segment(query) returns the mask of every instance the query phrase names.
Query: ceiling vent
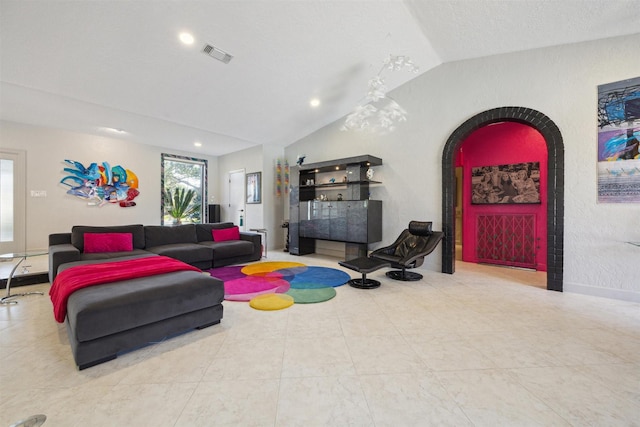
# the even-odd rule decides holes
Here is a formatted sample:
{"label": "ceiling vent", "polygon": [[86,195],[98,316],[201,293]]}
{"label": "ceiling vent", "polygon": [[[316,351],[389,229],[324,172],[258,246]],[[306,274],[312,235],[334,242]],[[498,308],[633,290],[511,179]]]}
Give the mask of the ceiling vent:
{"label": "ceiling vent", "polygon": [[226,64],[228,64],[233,57],[233,56],[225,52],[220,49],[208,44],[206,44],[203,49],[202,52]]}

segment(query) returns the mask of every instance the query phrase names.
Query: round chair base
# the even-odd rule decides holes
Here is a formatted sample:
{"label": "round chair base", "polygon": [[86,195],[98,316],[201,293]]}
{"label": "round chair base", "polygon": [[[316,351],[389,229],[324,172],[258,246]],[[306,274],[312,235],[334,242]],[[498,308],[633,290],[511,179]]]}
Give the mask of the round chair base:
{"label": "round chair base", "polygon": [[31,416],[26,419],[16,422],[9,427],[37,427],[42,425],[46,421],[47,417],[43,414],[40,414]]}
{"label": "round chair base", "polygon": [[398,270],[393,271],[386,272],[386,276],[394,280],[405,281],[417,281],[422,279],[423,277],[421,274],[412,272],[405,272]]}
{"label": "round chair base", "polygon": [[377,288],[380,286],[380,282],[375,280],[369,279],[352,279],[348,281],[349,285],[355,288],[362,289],[372,289]]}

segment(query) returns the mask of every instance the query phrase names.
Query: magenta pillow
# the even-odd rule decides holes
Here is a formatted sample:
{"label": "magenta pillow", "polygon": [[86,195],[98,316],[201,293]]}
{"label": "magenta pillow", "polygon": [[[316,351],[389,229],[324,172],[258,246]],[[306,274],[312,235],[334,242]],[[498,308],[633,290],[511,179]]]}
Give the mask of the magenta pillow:
{"label": "magenta pillow", "polygon": [[238,226],[228,228],[220,229],[212,229],[212,236],[214,241],[219,241],[238,240],[240,239],[239,228]]}
{"label": "magenta pillow", "polygon": [[112,252],[116,252],[133,251],[133,237],[132,233],[84,233],[84,252],[87,253]]}

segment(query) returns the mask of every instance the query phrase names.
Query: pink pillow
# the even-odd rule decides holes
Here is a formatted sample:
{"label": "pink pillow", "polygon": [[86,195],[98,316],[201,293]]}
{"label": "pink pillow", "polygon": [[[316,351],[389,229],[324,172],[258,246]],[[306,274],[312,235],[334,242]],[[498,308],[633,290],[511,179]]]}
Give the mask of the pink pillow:
{"label": "pink pillow", "polygon": [[87,253],[110,252],[114,252],[133,251],[133,238],[132,233],[84,233],[84,252]]}
{"label": "pink pillow", "polygon": [[212,229],[212,236],[214,241],[219,241],[238,240],[240,239],[239,230],[238,226],[222,229]]}

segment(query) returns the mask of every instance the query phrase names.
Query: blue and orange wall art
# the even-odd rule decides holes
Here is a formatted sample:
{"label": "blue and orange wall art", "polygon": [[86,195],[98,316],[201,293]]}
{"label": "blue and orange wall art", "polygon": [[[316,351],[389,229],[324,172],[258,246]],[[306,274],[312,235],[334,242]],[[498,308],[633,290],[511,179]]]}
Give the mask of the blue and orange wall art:
{"label": "blue and orange wall art", "polygon": [[139,183],[138,178],[134,172],[119,165],[112,168],[106,161],[100,164],[93,162],[86,168],[82,163],[71,160],[63,160],[67,166],[63,170],[67,175],[59,183],[69,187],[66,193],[87,200],[92,204],[100,206],[107,204],[118,204],[122,207],[131,207],[137,204],[133,201],[140,193],[138,189]]}
{"label": "blue and orange wall art", "polygon": [[608,203],[640,203],[640,77],[598,86],[598,201]]}

